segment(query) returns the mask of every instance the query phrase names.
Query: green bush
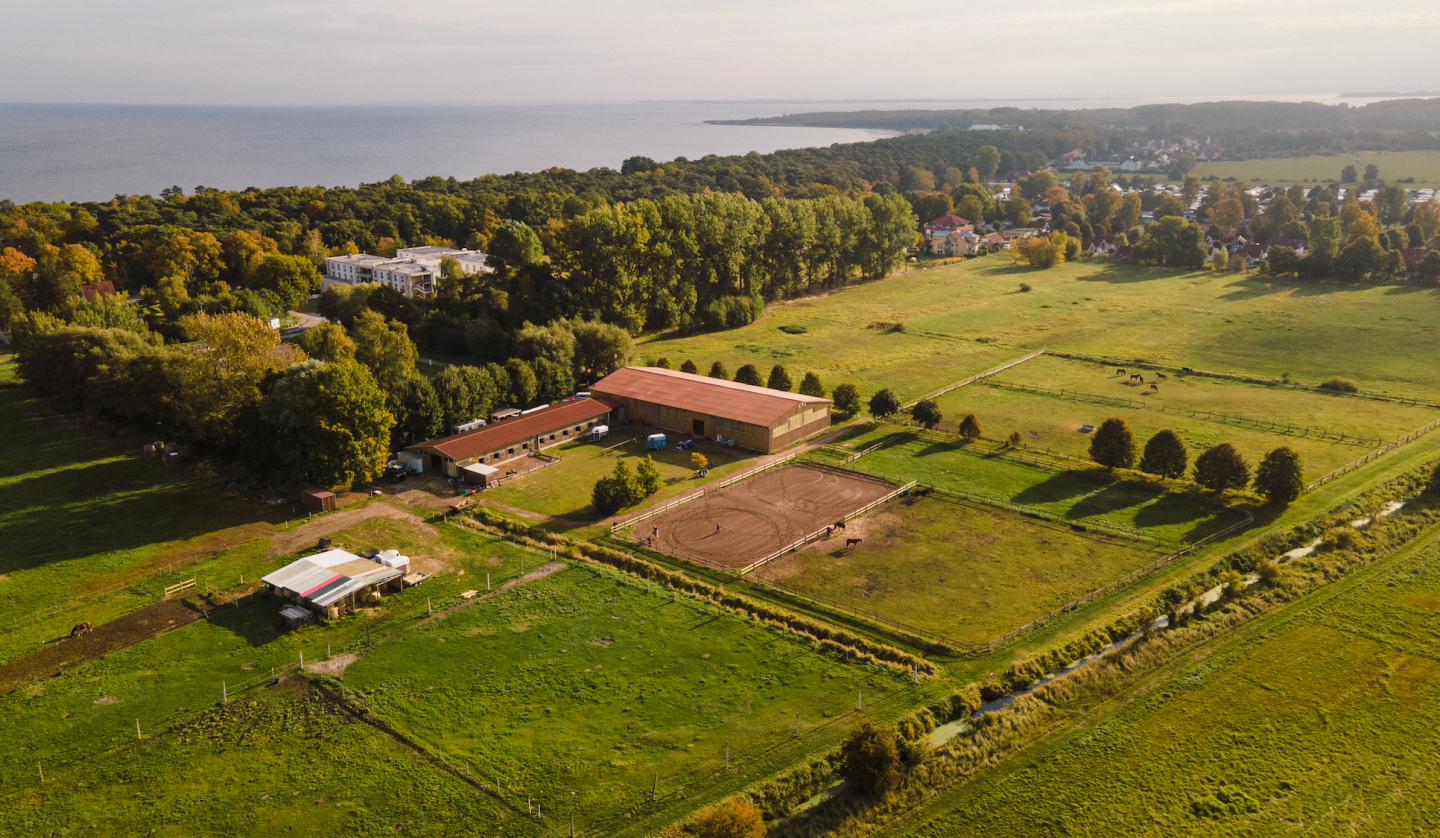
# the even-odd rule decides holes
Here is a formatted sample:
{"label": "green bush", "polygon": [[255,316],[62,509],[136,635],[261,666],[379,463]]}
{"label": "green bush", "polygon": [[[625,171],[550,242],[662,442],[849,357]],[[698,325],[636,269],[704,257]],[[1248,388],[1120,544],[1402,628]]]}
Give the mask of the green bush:
{"label": "green bush", "polygon": [[1329,380],[1319,385],[1319,389],[1325,389],[1339,392],[1350,393],[1356,393],[1360,390],[1354,382],[1336,377]]}
{"label": "green bush", "polygon": [[803,334],[807,332],[807,327],[798,325],[783,325],[778,327],[782,332],[794,335]]}

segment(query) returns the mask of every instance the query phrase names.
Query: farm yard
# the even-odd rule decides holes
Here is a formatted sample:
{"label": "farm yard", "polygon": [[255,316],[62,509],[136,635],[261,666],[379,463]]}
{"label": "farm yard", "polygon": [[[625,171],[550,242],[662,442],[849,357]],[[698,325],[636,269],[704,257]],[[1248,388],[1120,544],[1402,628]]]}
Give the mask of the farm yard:
{"label": "farm yard", "polygon": [[[934,493],[891,500],[832,536],[762,566],[752,574],[757,580],[869,612],[965,643],[988,642],[1166,555],[1158,545],[1097,533],[1076,532],[1063,524],[1023,517],[1010,511]],[[843,546],[847,535],[864,539],[858,546]]]}
{"label": "farm yard", "polygon": [[737,571],[897,490],[897,486],[876,478],[818,464],[794,464],[770,469],[640,522],[631,528],[631,537],[639,542],[653,538],[657,548],[714,567]]}
{"label": "farm yard", "polygon": [[484,492],[486,501],[577,524],[592,524],[603,518],[591,504],[591,491],[596,480],[613,472],[617,461],[626,461],[632,470],[647,456],[652,456],[665,481],[664,487],[646,501],[648,506],[729,476],[752,465],[753,453],[705,441],[698,442],[693,449],[710,459],[709,477],[696,478],[690,451],[677,451],[674,444],[681,436],[670,432],[666,449],[645,449],[645,435],[657,431],[644,427],[623,425],[613,427],[609,440],[594,442],[587,439],[564,444],[547,450],[547,454],[558,457],[560,462],[503,482],[498,488]]}
{"label": "farm yard", "polygon": [[[1286,445],[1301,453],[1307,482],[1361,457],[1383,444],[1440,419],[1440,409],[1353,396],[1244,383],[1202,376],[1160,372],[1136,367],[1118,375],[1115,367],[1042,355],[989,379],[949,392],[936,400],[946,418],[939,428],[952,431],[966,413],[975,412],[989,439],[1002,440],[1019,430],[1024,445],[1052,450],[1082,459],[1088,458],[1089,437],[1080,432],[1084,425],[1097,426],[1105,419],[1118,415],[1128,421],[1141,444],[1162,427],[1176,430],[1191,449],[1192,459],[1210,445],[1231,442],[1253,466],[1271,449]],[[1132,382],[1131,375],[1143,375],[1145,383]]]}
{"label": "farm yard", "polygon": [[1129,695],[1107,703],[1060,737],[943,794],[919,813],[880,833],[923,837],[1016,834],[1038,829],[1057,834],[1231,835],[1242,834],[1434,834],[1440,827],[1440,793],[1434,780],[1440,766],[1433,743],[1440,713],[1435,661],[1440,652],[1432,626],[1440,604],[1440,548],[1433,533],[1310,599],[1259,620],[1198,655],[1184,657]]}

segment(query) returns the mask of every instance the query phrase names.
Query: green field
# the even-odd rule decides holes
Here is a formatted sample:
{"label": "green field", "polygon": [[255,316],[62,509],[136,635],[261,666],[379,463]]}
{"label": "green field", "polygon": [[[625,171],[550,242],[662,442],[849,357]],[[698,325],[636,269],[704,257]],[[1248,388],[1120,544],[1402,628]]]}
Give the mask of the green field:
{"label": "green field", "polygon": [[884,441],[886,446],[846,466],[850,469],[895,478],[917,479],[939,488],[1034,511],[1066,521],[1178,543],[1198,540],[1240,521],[1240,515],[1181,494],[1159,492],[1147,485],[1114,481],[1086,472],[1060,472],[1018,460],[979,446],[963,446],[950,441],[938,441],[880,425],[868,436],[857,439],[856,448],[873,441]]}
{"label": "green field", "polygon": [[[696,478],[690,451],[681,452],[674,449],[677,434],[667,434],[671,444],[664,449],[645,450],[645,433],[626,426],[618,426],[607,441],[595,442],[585,440],[570,442],[547,450],[547,454],[558,457],[561,462],[503,482],[500,487],[485,491],[484,500],[574,522],[593,523],[604,517],[591,504],[592,488],[598,479],[612,473],[617,461],[624,460],[633,471],[646,456],[652,456],[665,481],[665,487],[642,503],[650,505],[725,477],[750,465],[754,454],[738,449],[706,442],[697,443],[695,450],[705,455],[711,463],[709,478]],[[627,444],[620,445],[627,437],[634,438]]]}
{"label": "green field", "polygon": [[[1274,447],[1288,446],[1301,453],[1307,481],[1319,477],[1379,447],[1382,440],[1392,440],[1440,418],[1440,410],[1348,396],[1241,383],[1206,377],[1169,374],[1155,392],[1147,385],[1131,385],[1127,376],[1115,374],[1115,367],[1042,356],[988,380],[952,391],[936,400],[945,418],[939,429],[951,431],[966,413],[975,412],[988,439],[1003,440],[1017,430],[1026,444],[1086,459],[1090,437],[1078,431],[1085,424],[1097,426],[1108,417],[1127,419],[1141,444],[1162,427],[1174,429],[1186,440],[1193,458],[1210,446],[1226,441],[1236,446],[1253,466]],[[1049,392],[1022,391],[1005,385],[1048,387]],[[1149,382],[1158,381],[1153,371],[1139,370]]]}
{"label": "green field", "polygon": [[[1164,555],[1164,551],[1150,544],[1104,535],[1076,532],[1065,525],[1023,517],[1013,512],[936,495],[895,500],[865,515],[833,538],[776,560],[752,574],[762,582],[777,582],[807,595],[822,597],[966,643],[988,642],[1119,578]],[[861,545],[845,549],[838,540],[852,535],[865,538]]]}
{"label": "green field", "polygon": [[[1333,281],[1279,280],[1252,274],[1225,275],[1116,265],[1106,260],[1072,263],[1047,271],[1014,266],[998,255],[849,288],[823,297],[774,306],[752,325],[729,331],[682,337],[664,335],[641,340],[642,358],[693,359],[706,370],[711,360],[722,359],[731,370],[748,361],[764,369],[781,362],[794,376],[817,370],[828,388],[846,380],[858,383],[865,397],[884,386],[908,400],[1040,348],[1277,378],[1286,371],[1298,382],[1314,385],[1339,375],[1367,388],[1424,396],[1440,396],[1440,368],[1427,360],[1440,351],[1440,289],[1414,286],[1365,286]],[[904,333],[869,329],[868,323],[904,322]],[[795,335],[780,331],[779,326],[805,326],[806,333]],[[1035,289],[1019,293],[1022,280]]]}
{"label": "green field", "polygon": [[[459,611],[443,621],[409,631],[352,664],[343,680],[383,722],[507,790],[507,800],[533,799],[557,814],[575,810],[579,827],[636,835],[663,825],[681,800],[741,784],[745,776],[770,759],[772,750],[793,748],[797,712],[804,742],[840,735],[853,721],[858,689],[869,707],[901,702],[909,687],[898,677],[820,654],[790,637],[609,572],[577,567],[502,595],[493,602]],[[658,773],[660,804],[649,802]],[[730,745],[731,771],[724,771],[726,743]]]}
{"label": "green field", "polygon": [[[142,456],[140,434],[60,410],[56,405],[14,385],[13,353],[0,353],[0,416],[4,417],[5,430],[0,467],[0,532],[4,532],[6,548],[0,556],[0,660],[13,654],[12,641],[23,634],[22,647],[58,635],[80,619],[103,619],[129,610],[155,595],[163,582],[153,582],[148,590],[125,590],[125,586],[165,571],[170,565],[217,552],[277,530],[289,509],[264,506],[223,488],[224,478],[204,475],[189,467],[170,467]],[[35,610],[117,587],[121,589],[78,613],[73,609],[35,621]]]}
{"label": "green field", "polygon": [[1434,629],[1440,602],[1440,548],[1433,534],[1347,580],[1217,642],[1212,649],[1177,662],[1129,696],[1098,709],[1076,729],[947,792],[918,817],[905,820],[885,834],[924,836],[1044,834],[1063,835],[1431,835],[1440,829],[1440,759],[1434,730],[1440,725],[1440,683],[1435,676],[1440,644]]}
{"label": "green field", "polygon": [[504,818],[519,819],[504,805],[408,749],[396,740],[343,713],[296,677],[279,686],[211,710],[162,736],[152,737],[77,769],[46,768],[46,781],[5,801],[5,835],[82,834],[104,836],[151,834],[168,838],[199,836],[340,834],[351,835],[436,834],[435,813],[442,812],[451,825],[476,829]]}
{"label": "green field", "polygon": [[[1361,152],[1351,155],[1275,158],[1239,161],[1204,162],[1197,164],[1192,173],[1204,179],[1214,176],[1225,178],[1233,177],[1253,185],[1274,185],[1298,182],[1321,182],[1338,181],[1344,166],[1353,164],[1362,175],[1366,164],[1377,164],[1382,179],[1395,183],[1414,176],[1415,184],[1403,184],[1411,188],[1440,186],[1440,151],[1411,151],[1407,152]],[[1352,188],[1358,184],[1345,184]]]}

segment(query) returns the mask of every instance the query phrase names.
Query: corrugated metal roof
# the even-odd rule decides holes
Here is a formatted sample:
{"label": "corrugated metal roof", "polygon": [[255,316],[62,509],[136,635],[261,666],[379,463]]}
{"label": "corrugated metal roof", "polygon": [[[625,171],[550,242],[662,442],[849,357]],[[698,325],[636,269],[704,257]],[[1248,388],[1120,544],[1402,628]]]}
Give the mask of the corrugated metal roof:
{"label": "corrugated metal roof", "polygon": [[321,606],[327,606],[359,590],[379,584],[402,575],[401,571],[338,549],[333,549],[311,556],[302,558],[261,578],[264,583],[293,592],[302,598]]}
{"label": "corrugated metal roof", "polygon": [[539,434],[582,423],[598,416],[605,415],[620,405],[601,399],[578,399],[551,406],[517,418],[499,422],[477,429],[410,445],[407,449],[424,449],[437,451],[453,460],[458,461],[498,448],[527,441]]}
{"label": "corrugated metal roof", "polygon": [[830,400],[665,369],[645,367],[626,367],[607,376],[591,388],[592,393],[617,397],[625,397],[754,425],[770,426],[798,404],[830,404]]}

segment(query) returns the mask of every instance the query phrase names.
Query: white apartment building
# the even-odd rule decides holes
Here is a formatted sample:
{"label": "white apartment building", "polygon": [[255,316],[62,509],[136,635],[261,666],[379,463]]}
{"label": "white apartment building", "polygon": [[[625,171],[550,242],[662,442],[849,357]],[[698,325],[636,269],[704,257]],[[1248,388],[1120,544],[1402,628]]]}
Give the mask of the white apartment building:
{"label": "white apartment building", "polygon": [[476,251],[429,246],[398,249],[394,258],[365,254],[352,254],[326,257],[322,286],[340,282],[352,285],[373,282],[388,286],[408,298],[433,295],[439,275],[441,261],[447,257],[454,258],[464,273],[472,275],[491,271],[485,262],[486,254]]}

